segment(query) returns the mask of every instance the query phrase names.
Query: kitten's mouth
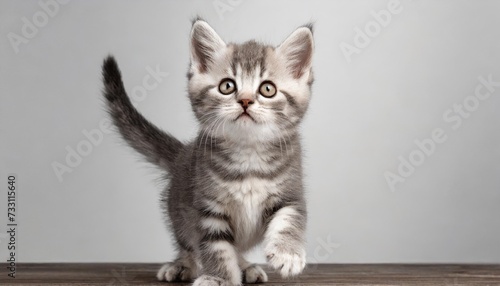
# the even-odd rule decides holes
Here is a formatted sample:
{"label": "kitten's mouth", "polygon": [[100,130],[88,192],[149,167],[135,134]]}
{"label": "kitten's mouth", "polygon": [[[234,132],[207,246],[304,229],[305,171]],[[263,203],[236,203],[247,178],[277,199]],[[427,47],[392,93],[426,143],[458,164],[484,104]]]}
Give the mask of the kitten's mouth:
{"label": "kitten's mouth", "polygon": [[254,118],[248,113],[245,111],[241,113],[235,120],[236,121],[240,119],[242,120],[249,119],[255,122],[256,122]]}

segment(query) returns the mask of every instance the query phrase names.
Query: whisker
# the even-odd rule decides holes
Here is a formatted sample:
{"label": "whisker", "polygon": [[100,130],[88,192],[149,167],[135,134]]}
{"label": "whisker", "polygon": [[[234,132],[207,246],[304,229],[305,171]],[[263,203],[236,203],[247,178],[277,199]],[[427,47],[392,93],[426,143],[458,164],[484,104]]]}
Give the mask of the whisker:
{"label": "whisker", "polygon": [[[283,156],[283,153],[281,140],[281,136],[278,136],[280,147],[280,155]],[[273,130],[274,131],[270,126],[268,120],[264,120],[263,122],[264,122],[269,129],[269,130]]]}
{"label": "whisker", "polygon": [[207,134],[205,142],[205,150],[206,148],[207,142],[209,135],[210,137],[210,154],[212,159],[212,152],[213,134],[213,130],[216,125],[221,119],[223,118],[219,117],[210,125],[210,128]]}
{"label": "whisker", "polygon": [[205,123],[212,119],[217,118],[217,115],[213,115],[203,121],[201,133],[202,135],[199,142],[198,147],[199,149],[201,146],[202,141],[203,143],[203,138],[208,130],[208,129],[211,124],[207,124],[209,125],[207,126],[203,123]]}
{"label": "whisker", "polygon": [[211,118],[216,118],[215,121],[214,121],[210,123],[206,126],[205,126],[200,142],[200,146],[203,141],[203,137],[205,137],[204,146],[204,155],[206,152],[206,147],[208,138],[210,131],[213,126],[217,121],[217,116],[215,115]]}
{"label": "whisker", "polygon": [[[222,123],[223,124],[226,120],[227,119],[223,118],[222,119],[218,125],[217,126],[215,130],[215,134],[217,135],[219,129]],[[215,139],[215,143],[217,146],[217,136]]]}
{"label": "whisker", "polygon": [[[282,137],[285,145],[286,152],[286,155],[289,156],[289,153],[287,141],[285,137],[284,138],[283,134],[279,128],[275,129],[277,130],[280,136],[281,139]],[[281,145],[281,140],[280,143]]]}

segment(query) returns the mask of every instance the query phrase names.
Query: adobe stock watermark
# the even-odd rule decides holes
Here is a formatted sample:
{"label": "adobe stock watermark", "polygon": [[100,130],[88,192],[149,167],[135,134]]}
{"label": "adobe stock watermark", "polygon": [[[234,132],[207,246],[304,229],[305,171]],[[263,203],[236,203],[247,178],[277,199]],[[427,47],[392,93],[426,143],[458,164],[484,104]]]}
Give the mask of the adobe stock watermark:
{"label": "adobe stock watermark", "polygon": [[[404,183],[416,170],[420,166],[426,161],[426,159],[433,155],[440,145],[447,141],[449,137],[446,128],[437,127],[432,130],[427,138],[414,140],[415,148],[406,156],[398,156],[398,166],[394,172],[388,171],[384,172],[384,177],[391,191],[395,192],[397,184]],[[481,104],[492,96],[498,87],[500,87],[500,81],[495,81],[490,73],[487,77],[481,76],[477,77],[479,82],[474,89],[474,94],[466,97],[461,102],[452,104],[453,106],[445,110],[442,115],[442,119],[451,130],[455,131],[460,128],[465,120],[471,117],[473,113],[477,111]]]}
{"label": "adobe stock watermark", "polygon": [[111,272],[111,273],[113,277],[109,283],[108,284],[109,286],[116,285],[129,285],[128,282],[132,282],[133,280],[136,276],[135,275],[131,276],[132,275],[127,275],[127,272],[125,267],[122,267],[121,272],[119,272],[114,269]]}
{"label": "adobe stock watermark", "polygon": [[314,256],[307,256],[306,260],[307,262],[307,268],[312,269],[316,268],[319,263],[323,263],[328,262],[328,258],[332,256],[335,250],[340,247],[340,244],[333,241],[329,233],[325,240],[321,237],[317,237],[316,240],[317,245],[314,250],[312,254]]}
{"label": "adobe stock watermark", "polygon": [[224,19],[224,15],[225,13],[234,11],[236,7],[237,7],[244,1],[242,0],[213,0],[212,4],[215,10],[221,21],[225,20]]}
{"label": "adobe stock watermark", "polygon": [[[91,154],[95,147],[98,147],[103,141],[105,134],[109,134],[113,132],[112,121],[108,118],[104,118],[99,121],[98,126],[90,130],[84,129],[82,132],[84,139],[81,140],[74,146],[67,145],[65,148],[66,154],[63,162],[55,161],[51,162],[51,166],[55,175],[60,183],[63,182],[65,174],[72,173],[77,167],[81,165],[85,157],[87,157]],[[154,69],[149,66],[146,67],[147,74],[142,78],[142,85],[136,86],[133,88],[130,96],[132,103],[135,107],[146,99],[150,91],[156,89],[159,85],[169,74],[160,70],[159,64]]]}
{"label": "adobe stock watermark", "polygon": [[65,5],[71,1],[69,0],[40,0],[38,3],[40,9],[33,14],[30,18],[24,17],[21,18],[22,25],[20,31],[20,35],[14,32],[10,32],[6,35],[16,55],[20,52],[20,48],[21,44],[27,44],[38,34],[40,30],[47,26],[50,20],[51,19],[58,15],[61,9],[61,5]]}
{"label": "adobe stock watermark", "polygon": [[390,25],[394,16],[402,12],[403,8],[399,0],[391,0],[387,3],[387,7],[377,12],[373,10],[369,11],[373,19],[365,23],[363,29],[355,25],[354,30],[355,34],[351,44],[342,41],[339,46],[347,62],[351,63],[353,55],[361,53],[365,48],[369,46],[373,39],[379,35],[383,29]]}
{"label": "adobe stock watermark", "polygon": [[[333,255],[334,251],[342,245],[333,241],[331,233],[326,238],[322,237],[317,237],[315,243],[316,247],[314,249],[312,253],[308,252],[306,258],[306,270],[316,270],[319,264],[330,262],[327,260]],[[280,273],[280,269],[274,269],[270,267],[267,270],[268,273],[276,273],[276,274]],[[302,285],[299,277],[299,280],[295,280],[293,285]]]}

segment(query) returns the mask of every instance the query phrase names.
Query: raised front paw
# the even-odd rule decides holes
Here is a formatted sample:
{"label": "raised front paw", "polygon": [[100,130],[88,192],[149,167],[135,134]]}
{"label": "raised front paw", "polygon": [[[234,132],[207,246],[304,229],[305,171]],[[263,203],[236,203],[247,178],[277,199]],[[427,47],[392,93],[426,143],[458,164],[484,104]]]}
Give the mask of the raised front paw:
{"label": "raised front paw", "polygon": [[265,252],[267,260],[270,266],[274,269],[280,272],[281,276],[284,278],[295,276],[302,272],[306,264],[306,252],[301,246],[296,249],[287,249],[283,247],[280,247],[274,244],[266,246]]}

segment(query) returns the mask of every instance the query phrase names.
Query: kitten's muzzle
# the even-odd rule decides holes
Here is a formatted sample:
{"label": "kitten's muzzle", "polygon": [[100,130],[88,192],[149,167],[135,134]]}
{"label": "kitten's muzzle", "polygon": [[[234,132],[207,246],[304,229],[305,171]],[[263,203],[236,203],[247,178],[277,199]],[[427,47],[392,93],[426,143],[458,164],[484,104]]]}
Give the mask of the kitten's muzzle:
{"label": "kitten's muzzle", "polygon": [[248,111],[249,106],[255,102],[252,99],[244,98],[237,101],[242,107],[243,108],[243,112],[235,119],[235,121],[241,118],[242,117],[247,117],[251,119],[252,121],[256,122],[254,118],[252,117]]}
{"label": "kitten's muzzle", "polygon": [[250,105],[254,103],[254,101],[250,99],[241,99],[237,102],[243,107],[244,111],[245,114],[246,112],[246,111],[249,106]]}

